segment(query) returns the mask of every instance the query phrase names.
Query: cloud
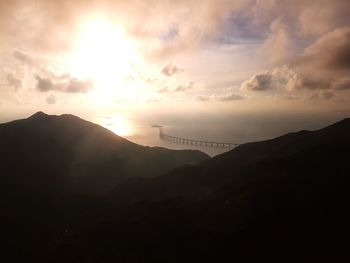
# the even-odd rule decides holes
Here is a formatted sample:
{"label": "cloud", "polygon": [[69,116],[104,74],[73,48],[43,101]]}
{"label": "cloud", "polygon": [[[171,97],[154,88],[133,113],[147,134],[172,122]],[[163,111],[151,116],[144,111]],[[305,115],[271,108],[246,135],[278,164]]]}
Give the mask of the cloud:
{"label": "cloud", "polygon": [[270,64],[276,65],[277,64],[284,64],[291,56],[292,51],[293,47],[292,41],[286,26],[283,22],[281,18],[277,18],[270,26],[270,33],[264,43],[261,51],[265,56]]}
{"label": "cloud", "polygon": [[334,77],[334,73],[338,77],[343,77],[347,76],[350,70],[350,27],[343,27],[335,30],[323,36],[307,48],[305,50],[301,57],[296,60],[292,65],[299,68],[305,72],[315,75],[330,76]]}
{"label": "cloud", "polygon": [[92,89],[93,85],[93,81],[91,80],[86,80],[82,81],[74,78],[70,78],[69,80],[68,78],[68,84],[65,89],[64,92],[73,93],[85,93]]}
{"label": "cloud", "polygon": [[[29,92],[36,83],[36,91],[44,92],[53,91],[71,93],[84,93],[89,91],[93,84],[91,80],[74,79],[72,72],[65,72],[66,54],[72,54],[76,48],[74,41],[79,37],[80,27],[101,17],[112,25],[121,26],[128,40],[135,44],[136,53],[145,59],[145,65],[140,65],[143,69],[132,77],[154,87],[171,87],[158,89],[157,93],[184,92],[181,97],[193,95],[194,84],[188,83],[182,79],[177,82],[172,77],[184,71],[179,65],[167,62],[174,61],[191,69],[189,78],[208,87],[215,82],[226,83],[233,80],[248,79],[240,85],[243,90],[261,91],[262,96],[274,92],[320,93],[327,90],[335,94],[350,89],[348,76],[350,68],[349,52],[350,0],[298,0],[288,1],[266,0],[161,0],[149,0],[145,1],[133,0],[80,0],[76,1],[66,0],[49,1],[45,0],[0,0],[0,52],[8,47],[6,56],[13,55],[5,67],[9,67],[12,75],[5,76],[9,72],[4,70],[4,81],[16,90],[26,85]],[[194,100],[220,100],[217,94],[206,97],[198,97]],[[156,83],[146,82],[154,78],[154,73],[158,79]],[[57,57],[63,60],[62,65],[52,59]],[[226,100],[235,100],[228,93]],[[8,62],[0,56],[1,61]],[[217,55],[211,57],[208,53]],[[165,66],[160,69],[157,65]]]}
{"label": "cloud", "polygon": [[170,93],[171,91],[167,88],[169,87],[164,87],[162,88],[158,90],[157,89],[157,93]]}
{"label": "cloud", "polygon": [[36,75],[37,85],[37,89],[42,92],[45,92],[50,91],[56,89],[55,85],[53,83],[50,79],[42,78],[40,76]]}
{"label": "cloud", "polygon": [[264,91],[270,89],[272,86],[273,77],[271,73],[267,72],[266,73],[256,74],[246,81],[241,85],[241,89],[256,91]]}
{"label": "cloud", "polygon": [[28,54],[25,53],[19,50],[14,50],[13,53],[13,57],[21,62],[25,64],[32,65],[36,65],[35,59]]}
{"label": "cloud", "polygon": [[[291,60],[289,64],[262,73],[258,73],[254,75],[248,80],[242,83],[241,88],[253,91],[263,91],[271,89],[276,89],[291,91],[337,90],[345,90],[350,88],[350,81],[348,75],[350,71],[350,27],[346,27],[337,29],[322,36],[304,50],[300,56]],[[329,91],[318,94],[318,97],[325,99],[330,99],[333,97]]]}
{"label": "cloud", "polygon": [[17,49],[15,49],[12,53],[12,57],[17,61],[19,62],[21,66],[25,66],[33,71],[37,72],[38,73],[47,75],[51,76],[55,76],[55,74],[49,70],[50,66],[50,61],[41,57],[39,57]]}
{"label": "cloud", "polygon": [[22,80],[19,79],[15,77],[13,73],[9,73],[6,75],[6,79],[9,85],[11,86],[16,90],[17,90],[22,87]]}
{"label": "cloud", "polygon": [[286,94],[286,95],[279,96],[283,99],[288,100],[290,101],[297,100],[299,99],[297,96],[293,95]]}
{"label": "cloud", "polygon": [[155,97],[151,97],[147,99],[146,102],[149,103],[158,103],[162,101],[158,98],[156,97]]}
{"label": "cloud", "polygon": [[301,75],[297,75],[293,78],[289,79],[288,84],[287,82],[286,89],[289,90],[312,90],[329,89],[331,84],[327,81],[321,79],[317,79],[310,77],[306,77]]}
{"label": "cloud", "polygon": [[238,94],[232,93],[228,93],[230,94],[223,95],[216,97],[221,101],[232,101],[245,99],[246,98]]}
{"label": "cloud", "polygon": [[161,73],[164,74],[164,75],[169,77],[175,75],[184,71],[184,69],[180,68],[177,66],[170,63],[166,65],[162,68]]}
{"label": "cloud", "polygon": [[343,90],[350,89],[350,79],[346,77],[339,80],[334,79],[310,74],[309,75],[299,70],[283,66],[270,71],[265,72],[256,74],[248,80],[242,83],[241,88],[242,89],[253,91],[262,91],[275,89],[281,91],[300,91],[335,90]]}
{"label": "cloud", "polygon": [[231,93],[219,95],[215,94],[211,95],[197,95],[193,97],[193,100],[198,101],[204,102],[209,101],[220,101],[224,102],[229,101],[233,101],[242,100],[246,98],[246,97],[243,96],[235,93]]}
{"label": "cloud", "polygon": [[[16,43],[24,43],[29,50],[53,51],[69,49],[72,44],[69,37],[75,34],[79,24],[84,17],[92,17],[102,14],[113,23],[122,25],[129,35],[143,40],[151,40],[158,39],[162,45],[156,45],[157,53],[165,56],[194,50],[206,43],[219,38],[221,33],[232,32],[232,39],[236,39],[247,31],[262,37],[270,30],[275,31],[276,41],[281,44],[285,30],[275,29],[271,24],[282,16],[283,24],[288,26],[295,35],[315,35],[319,36],[349,23],[350,19],[348,15],[350,4],[348,0],[301,0],[287,1],[265,0],[205,0],[201,1],[195,0],[150,0],[146,1],[132,0],[117,1],[113,0],[80,0],[76,1],[66,0],[49,1],[45,0],[3,0],[0,5],[0,36],[3,41],[16,40]],[[238,30],[233,31],[230,22],[233,18],[237,18],[235,26]],[[145,47],[149,45],[144,41]]]}
{"label": "cloud", "polygon": [[319,99],[324,100],[331,100],[334,96],[335,98],[335,94],[333,92],[327,90],[317,93],[312,93],[308,95],[308,99],[312,101],[321,100]]}
{"label": "cloud", "polygon": [[199,1],[193,0],[187,1],[182,0],[178,1],[164,1],[163,10],[164,14],[157,13],[157,16],[163,18],[165,40],[162,46],[156,54],[160,57],[174,56],[180,53],[195,51],[205,43],[209,42],[216,38],[225,28],[225,24],[229,16],[242,10],[248,5],[248,1],[244,0],[230,1],[232,0],[207,0]]}
{"label": "cloud", "polygon": [[175,90],[175,92],[182,92],[190,90],[194,88],[194,82],[190,81],[191,82],[187,82],[189,83],[185,85],[179,85]]}
{"label": "cloud", "polygon": [[350,89],[350,77],[346,77],[344,78],[343,78],[334,82],[332,85],[332,88],[336,90],[346,90]]}
{"label": "cloud", "polygon": [[193,97],[194,102],[195,101],[199,101],[201,102],[210,101],[212,98],[212,96],[202,95],[197,95]]}
{"label": "cloud", "polygon": [[37,89],[41,92],[56,91],[68,93],[85,93],[89,91],[93,87],[93,83],[91,80],[87,80],[83,81],[73,78],[68,77],[64,79],[58,80],[52,80],[47,78],[43,78],[38,75],[36,75],[37,85]]}
{"label": "cloud", "polygon": [[79,0],[75,1],[67,0],[48,1],[44,0],[2,0],[0,4],[0,38],[9,42],[16,39],[16,43],[25,43],[30,50],[53,52],[69,49],[72,45],[69,37],[76,33],[77,28],[84,18],[97,16],[103,14],[111,23],[121,24],[128,34],[144,40],[159,39],[164,43],[157,48],[158,54],[166,55],[188,51],[215,37],[222,29],[228,16],[233,12],[237,12],[243,9],[247,4],[248,0],[205,0],[201,1],[193,0],[180,0],[176,1],[170,0],[150,0],[146,1],[132,0],[123,0],[119,1],[111,0]]}
{"label": "cloud", "polygon": [[299,90],[303,89],[312,90],[322,89],[327,90],[345,90],[349,85],[348,75],[350,71],[350,27],[343,27],[328,33],[321,37],[304,50],[303,54],[290,64],[290,68],[295,70],[299,73],[290,79],[287,88],[293,90]]}
{"label": "cloud", "polygon": [[301,34],[306,35],[322,35],[331,31],[339,27],[349,24],[350,20],[348,13],[348,10],[350,10],[350,2],[347,0],[314,0],[310,1],[302,1],[303,3],[298,2],[304,6],[300,8],[300,12],[298,18],[299,27]]}
{"label": "cloud", "polygon": [[318,93],[313,93],[308,95],[308,99],[312,101],[318,100],[320,96],[319,95]]}
{"label": "cloud", "polygon": [[54,95],[51,95],[47,97],[46,100],[47,104],[56,104],[57,99],[56,98]]}
{"label": "cloud", "polygon": [[[93,88],[93,81],[90,79],[84,80],[80,80],[76,78],[72,77],[67,73],[61,74],[57,74],[51,71],[50,61],[45,59],[34,56],[27,53],[19,50],[15,50],[12,55],[17,60],[23,65],[27,66],[34,73],[34,77],[36,81],[36,86],[37,90],[41,92],[56,91],[68,93],[85,93]],[[8,81],[15,85],[19,86],[20,82],[10,75],[7,76]]]}
{"label": "cloud", "polygon": [[345,25],[349,24],[350,20],[348,13],[350,6],[350,2],[347,0],[295,0],[291,1],[261,0],[254,0],[246,11],[247,16],[258,31],[264,33],[264,28],[269,26],[279,17],[283,18],[287,24],[291,27],[291,31],[300,36],[320,36]]}
{"label": "cloud", "polygon": [[326,100],[330,100],[331,99],[335,96],[333,92],[329,91],[325,91],[321,92],[321,94],[322,98]]}
{"label": "cloud", "polygon": [[[242,83],[241,88],[242,89],[253,91],[263,91],[275,89],[281,91],[304,91],[323,90],[332,89],[334,86],[333,80],[326,78],[317,77],[310,75],[309,76],[295,69],[284,66],[282,67],[278,67],[272,70],[261,73],[256,74],[248,80]],[[343,83],[337,83],[339,89],[342,85],[347,85],[346,79]]]}

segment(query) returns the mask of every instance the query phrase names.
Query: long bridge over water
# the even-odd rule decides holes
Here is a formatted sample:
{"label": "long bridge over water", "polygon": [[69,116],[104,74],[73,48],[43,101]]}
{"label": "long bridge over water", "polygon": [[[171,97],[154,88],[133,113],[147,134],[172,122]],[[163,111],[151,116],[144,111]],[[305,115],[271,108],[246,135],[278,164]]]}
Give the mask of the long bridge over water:
{"label": "long bridge over water", "polygon": [[222,142],[210,141],[200,140],[196,140],[184,138],[179,137],[166,134],[163,130],[163,126],[161,125],[152,125],[152,127],[160,129],[159,130],[159,134],[160,138],[169,141],[180,144],[184,144],[202,146],[206,147],[219,148],[231,148],[235,147],[239,145],[238,143]]}

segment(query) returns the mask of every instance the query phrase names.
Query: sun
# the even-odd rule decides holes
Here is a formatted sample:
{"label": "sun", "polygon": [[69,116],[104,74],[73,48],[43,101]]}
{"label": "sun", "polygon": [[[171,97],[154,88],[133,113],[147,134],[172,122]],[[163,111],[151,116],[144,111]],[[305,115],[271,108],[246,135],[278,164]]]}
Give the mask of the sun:
{"label": "sun", "polygon": [[98,123],[102,126],[108,129],[116,134],[120,136],[129,136],[133,134],[134,132],[131,124],[129,120],[126,116],[122,115],[113,115],[103,119],[98,119],[97,122]]}
{"label": "sun", "polygon": [[93,80],[94,86],[94,90],[91,95],[96,102],[104,103],[113,98],[126,98],[131,96],[134,91],[132,85],[128,85],[128,78],[133,75],[135,66],[140,62],[140,58],[136,51],[135,46],[132,40],[128,38],[122,27],[115,24],[102,16],[86,18],[81,22],[74,41],[74,46],[69,59],[68,68],[72,75],[80,79],[89,79]]}

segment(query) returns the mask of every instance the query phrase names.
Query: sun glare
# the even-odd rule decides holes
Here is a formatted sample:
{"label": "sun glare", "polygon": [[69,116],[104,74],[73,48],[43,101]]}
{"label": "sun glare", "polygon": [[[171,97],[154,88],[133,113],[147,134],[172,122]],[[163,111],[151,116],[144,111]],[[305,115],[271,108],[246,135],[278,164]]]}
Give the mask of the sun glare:
{"label": "sun glare", "polygon": [[97,120],[98,123],[102,126],[108,129],[116,134],[120,136],[129,136],[133,134],[134,133],[129,120],[124,116],[122,115],[115,115],[117,116],[112,116],[110,117]]}
{"label": "sun glare", "polygon": [[139,58],[136,52],[132,41],[127,37],[122,28],[115,25],[106,19],[100,18],[91,18],[81,24],[79,32],[77,34],[73,51],[70,57],[69,70],[75,77],[82,79],[92,79],[94,83],[94,91],[92,92],[93,100],[98,103],[104,103],[109,100],[117,98],[119,99],[131,97],[134,91],[132,86],[127,84],[127,80],[133,72],[133,67],[139,62]]}

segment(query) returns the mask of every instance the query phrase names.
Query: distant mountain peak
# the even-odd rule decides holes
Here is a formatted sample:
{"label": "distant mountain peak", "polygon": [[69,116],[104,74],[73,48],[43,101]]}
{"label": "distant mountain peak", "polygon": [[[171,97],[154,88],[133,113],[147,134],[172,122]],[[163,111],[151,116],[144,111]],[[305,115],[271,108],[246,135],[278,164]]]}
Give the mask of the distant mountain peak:
{"label": "distant mountain peak", "polygon": [[40,119],[48,116],[47,114],[41,111],[39,111],[37,112],[28,118],[29,119]]}
{"label": "distant mountain peak", "polygon": [[350,118],[346,118],[340,121],[339,122],[339,123],[343,123],[350,124]]}
{"label": "distant mountain peak", "polygon": [[347,129],[347,131],[350,127],[350,118],[346,118],[333,124],[325,128],[320,130],[320,131],[325,130],[340,130],[338,129],[342,130]]}

